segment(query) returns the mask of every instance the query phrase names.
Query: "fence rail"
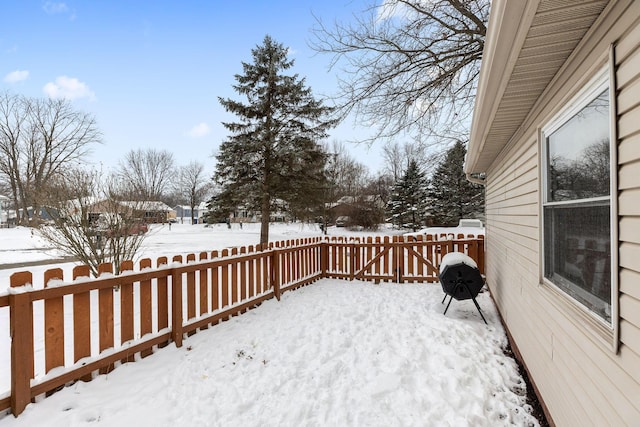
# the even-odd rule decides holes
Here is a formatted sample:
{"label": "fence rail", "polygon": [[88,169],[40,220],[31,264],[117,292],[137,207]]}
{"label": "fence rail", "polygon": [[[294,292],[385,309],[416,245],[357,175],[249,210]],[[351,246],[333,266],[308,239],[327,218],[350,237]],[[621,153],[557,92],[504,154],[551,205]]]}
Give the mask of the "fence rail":
{"label": "fence rail", "polygon": [[[53,268],[44,272],[44,289],[32,289],[33,275],[28,271],[14,273],[10,279],[10,294],[0,296],[0,308],[9,307],[11,346],[11,389],[9,397],[0,399],[0,412],[9,409],[17,417],[36,396],[46,394],[77,380],[90,380],[96,374],[107,373],[120,364],[131,362],[173,342],[180,348],[184,337],[248,310],[273,297],[279,300],[282,292],[303,286],[322,278],[399,282],[433,282],[438,280],[438,268],[442,256],[453,251],[464,252],[476,260],[480,270],[484,274],[484,238],[458,235],[455,239],[431,236],[368,238],[310,238],[271,243],[267,246],[253,246],[178,256],[157,258],[154,268],[150,259],[142,259],[136,271],[132,261],[124,261],[120,267],[121,274],[113,276],[113,264],[100,265],[98,278],[90,279],[88,266],[75,266],[70,282],[65,280],[62,268]],[[33,338],[38,327],[43,343],[35,343]]]}

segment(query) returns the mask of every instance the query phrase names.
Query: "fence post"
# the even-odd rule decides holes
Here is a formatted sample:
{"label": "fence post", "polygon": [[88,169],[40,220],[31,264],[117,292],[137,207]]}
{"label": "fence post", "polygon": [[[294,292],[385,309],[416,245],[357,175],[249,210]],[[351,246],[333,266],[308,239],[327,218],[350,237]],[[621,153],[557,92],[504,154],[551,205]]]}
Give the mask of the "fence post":
{"label": "fence post", "polygon": [[396,283],[402,283],[403,279],[404,259],[404,253],[405,245],[404,236],[393,236],[392,241],[392,249],[395,253],[393,259],[394,264],[393,269]]}
{"label": "fence post", "polygon": [[[183,338],[183,327],[182,298],[182,274],[174,268],[172,270],[172,295],[171,299],[172,309],[172,338],[176,346],[177,347],[181,347]],[[173,257],[173,262],[182,262],[182,257],[178,255]]]}
{"label": "fence post", "polygon": [[[10,400],[12,415],[17,416],[22,413],[31,400],[31,394],[30,381],[34,374],[33,362],[34,358],[33,321],[33,308],[29,292],[9,294],[10,314],[11,358],[11,396]],[[18,287],[33,283],[32,275],[29,271],[13,273],[10,278],[10,287]]]}
{"label": "fence post", "polygon": [[320,247],[320,259],[321,273],[321,277],[323,278],[327,277],[328,272],[329,256],[329,249],[327,240],[319,241]]}
{"label": "fence post", "polygon": [[355,243],[352,242],[348,247],[349,247],[350,254],[349,261],[350,259],[349,270],[349,280],[353,281],[355,279],[356,265],[356,247]]}
{"label": "fence post", "polygon": [[280,252],[276,248],[272,248],[271,261],[271,272],[270,270],[271,277],[271,281],[273,288],[274,295],[279,302],[280,300],[280,294],[281,296],[280,287],[280,277],[279,273],[280,261]]}

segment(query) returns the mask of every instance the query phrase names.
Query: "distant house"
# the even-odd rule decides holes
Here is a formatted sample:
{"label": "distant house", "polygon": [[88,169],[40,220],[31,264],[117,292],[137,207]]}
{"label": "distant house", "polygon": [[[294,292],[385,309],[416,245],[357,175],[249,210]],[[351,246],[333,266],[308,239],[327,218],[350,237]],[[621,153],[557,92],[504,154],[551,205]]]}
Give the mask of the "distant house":
{"label": "distant house", "polygon": [[465,169],[469,179],[486,185],[486,278],[513,345],[523,361],[553,423],[558,426],[640,426],[640,178],[640,0],[493,0]]}
{"label": "distant house", "polygon": [[11,219],[15,220],[15,213],[10,212],[9,208],[10,202],[10,198],[2,195],[0,195],[0,227],[6,227]]}
{"label": "distant house", "polygon": [[124,201],[102,200],[93,202],[89,204],[85,203],[89,212],[90,219],[95,219],[102,213],[117,213],[138,219],[147,223],[163,223],[167,222],[173,211],[169,206],[162,202],[158,201]]}
{"label": "distant house", "polygon": [[[191,210],[190,206],[186,205],[177,205],[173,207],[173,211],[175,211],[176,215],[176,217],[180,223],[182,218],[191,218]],[[197,216],[197,214],[193,216]]]}
{"label": "distant house", "polygon": [[164,223],[168,221],[170,213],[174,210],[162,201],[121,201],[120,204],[130,209],[131,209],[133,216],[142,220],[147,223]]}
{"label": "distant house", "polygon": [[204,201],[200,203],[199,204],[197,208],[197,214],[198,222],[199,224],[204,222],[204,217],[208,214],[209,210],[207,205],[209,203]]}
{"label": "distant house", "polygon": [[[178,205],[173,208],[175,212],[175,218],[177,218],[179,222],[186,220],[191,221],[191,207],[187,205]],[[203,218],[208,211],[207,202],[200,202],[195,208],[193,214],[194,221],[197,223],[203,223]]]}
{"label": "distant house", "polygon": [[[27,217],[29,221],[33,221],[36,217],[42,222],[46,222],[50,221],[59,217],[57,209],[49,207],[40,207],[34,210],[34,207],[28,206],[26,218]],[[22,217],[23,209],[19,209],[20,216]]]}

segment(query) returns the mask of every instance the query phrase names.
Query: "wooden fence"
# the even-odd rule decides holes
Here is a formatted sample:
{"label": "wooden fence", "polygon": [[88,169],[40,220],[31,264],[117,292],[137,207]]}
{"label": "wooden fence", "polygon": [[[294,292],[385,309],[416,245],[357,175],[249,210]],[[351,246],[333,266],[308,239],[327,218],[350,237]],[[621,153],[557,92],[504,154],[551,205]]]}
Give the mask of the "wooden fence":
{"label": "wooden fence", "polygon": [[[90,279],[88,266],[74,267],[71,280],[65,280],[62,269],[54,268],[44,272],[44,289],[32,289],[33,273],[26,271],[13,274],[10,279],[10,294],[0,296],[0,309],[9,306],[11,346],[11,395],[0,400],[0,412],[9,409],[17,417],[36,396],[49,393],[77,380],[89,380],[98,373],[107,373],[119,364],[131,362],[173,342],[180,348],[184,337],[256,306],[265,300],[275,297],[279,300],[282,292],[300,287],[325,277],[374,281],[407,282],[435,282],[441,257],[452,251],[464,252],[476,260],[480,270],[484,274],[484,238],[466,238],[458,234],[455,240],[430,236],[369,238],[314,238],[272,243],[265,247],[253,246],[174,257],[171,261],[164,257],[157,258],[154,268],[150,259],[142,259],[136,271],[132,261],[122,262],[120,275],[114,277],[112,264],[101,264],[99,279]],[[43,341],[41,351],[34,341],[34,328],[40,328]]]}

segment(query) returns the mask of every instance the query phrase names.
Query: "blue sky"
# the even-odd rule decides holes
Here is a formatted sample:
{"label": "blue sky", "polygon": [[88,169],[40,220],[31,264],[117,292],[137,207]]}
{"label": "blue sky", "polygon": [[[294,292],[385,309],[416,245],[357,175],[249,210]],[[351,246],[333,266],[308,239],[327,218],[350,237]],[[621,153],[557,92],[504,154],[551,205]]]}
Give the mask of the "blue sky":
{"label": "blue sky", "polygon": [[[317,96],[334,93],[337,83],[335,71],[329,72],[330,55],[316,55],[308,46],[316,15],[326,22],[347,21],[370,4],[370,0],[278,0],[250,1],[194,0],[176,1],[73,0],[57,1],[25,0],[1,0],[0,9],[0,89],[33,97],[64,97],[71,99],[77,109],[94,114],[104,137],[104,144],[95,147],[91,160],[107,169],[114,166],[131,149],[154,147],[172,152],[179,166],[193,160],[201,161],[213,172],[214,160],[211,156],[227,135],[220,122],[234,120],[219,105],[217,96],[241,99],[232,89],[234,75],[242,72],[241,61],[251,62],[251,49],[260,44],[267,33],[290,49],[295,63],[293,72],[305,77]],[[348,145],[355,158],[375,170],[380,168],[380,158],[376,148]],[[342,141],[355,139],[367,130],[354,127],[353,121],[347,121],[333,131],[330,138]]]}

